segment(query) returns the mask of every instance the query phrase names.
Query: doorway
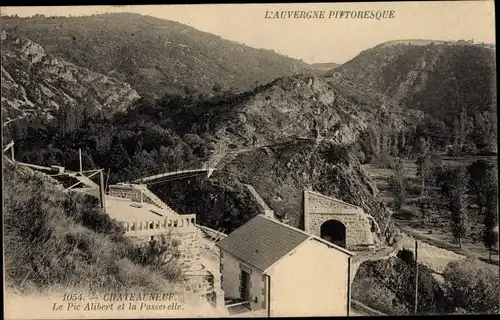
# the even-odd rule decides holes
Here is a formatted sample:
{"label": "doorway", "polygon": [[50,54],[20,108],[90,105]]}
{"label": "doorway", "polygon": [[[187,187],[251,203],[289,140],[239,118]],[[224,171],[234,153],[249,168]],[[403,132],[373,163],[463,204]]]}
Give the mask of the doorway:
{"label": "doorway", "polygon": [[320,232],[320,236],[321,238],[333,243],[344,248],[346,247],[346,229],[345,225],[341,222],[337,220],[328,220],[321,225]]}
{"label": "doorway", "polygon": [[241,270],[240,289],[240,295],[243,301],[250,301],[251,297],[250,292],[250,275],[247,271]]}

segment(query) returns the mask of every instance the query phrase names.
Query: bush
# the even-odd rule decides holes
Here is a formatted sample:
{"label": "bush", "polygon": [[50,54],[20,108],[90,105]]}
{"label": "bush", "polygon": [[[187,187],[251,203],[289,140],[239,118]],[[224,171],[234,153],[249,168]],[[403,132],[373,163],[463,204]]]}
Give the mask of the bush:
{"label": "bush", "polygon": [[[58,189],[46,176],[28,169],[14,167],[9,165],[5,168],[4,221],[4,248],[6,285],[20,290],[26,293],[60,287],[84,289],[95,291],[122,290],[133,288],[140,290],[164,290],[172,287],[172,282],[167,280],[164,272],[160,273],[157,265],[139,264],[131,261],[128,248],[135,246],[122,236],[116,229],[116,222],[100,212],[95,202],[84,196],[67,194]],[[169,267],[175,270],[172,263]]]}
{"label": "bush", "polygon": [[374,158],[373,163],[377,168],[386,169],[394,169],[396,164],[395,160],[390,154],[386,153],[382,153],[380,154]]}
{"label": "bush", "polygon": [[181,273],[179,265],[177,264],[177,260],[180,255],[178,248],[179,242],[169,236],[171,235],[162,235],[148,243],[144,243],[135,245],[130,245],[126,248],[128,257],[134,262],[143,266],[148,266],[153,270],[161,274],[165,277],[171,280],[178,280]]}
{"label": "bush", "polygon": [[328,147],[325,151],[325,157],[328,162],[334,164],[345,164],[349,163],[350,157],[351,152],[353,151],[353,147],[349,146],[334,144],[332,144],[328,146]]}
{"label": "bush", "polygon": [[112,235],[121,236],[124,234],[124,230],[118,222],[103,212],[99,206],[99,200],[95,197],[89,195],[78,193],[68,193],[64,199],[63,205],[65,214],[73,219],[77,224],[81,224],[85,227],[97,232]]}
{"label": "bush", "polygon": [[445,290],[450,303],[456,308],[468,313],[476,313],[485,314],[498,313],[499,309],[500,286],[497,273],[491,269],[479,264],[477,260],[469,260],[458,262],[450,262],[443,273]]}
{"label": "bush", "polygon": [[[375,309],[383,307],[385,312],[393,316],[405,311],[407,315],[413,312],[414,304],[415,281],[413,253],[407,250],[403,250],[398,253],[396,257],[385,260],[371,261],[367,261],[362,263],[353,282],[353,296],[356,299]],[[419,296],[418,314],[445,314],[450,312],[450,308],[443,292],[438,283],[434,278],[430,269],[419,263],[419,288],[418,292]],[[368,290],[369,286],[363,286],[368,284],[367,279],[372,283],[373,287]],[[387,295],[392,298],[391,304],[388,303],[387,298],[382,296]],[[364,289],[357,291],[354,290],[358,286]],[[380,302],[376,301],[381,298]],[[369,295],[373,295],[372,299]]]}
{"label": "bush", "polygon": [[392,315],[407,315],[409,312],[404,304],[399,303],[395,293],[374,280],[375,279],[368,278],[352,284],[353,296],[357,300],[377,311]]}

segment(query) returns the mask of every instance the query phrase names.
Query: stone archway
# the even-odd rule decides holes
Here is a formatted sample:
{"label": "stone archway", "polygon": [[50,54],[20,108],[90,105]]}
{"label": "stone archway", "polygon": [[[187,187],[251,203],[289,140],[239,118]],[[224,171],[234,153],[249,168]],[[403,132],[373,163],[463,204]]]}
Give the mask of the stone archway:
{"label": "stone archway", "polygon": [[346,226],[341,222],[337,220],[327,220],[321,225],[320,230],[320,236],[321,238],[340,246],[346,249]]}

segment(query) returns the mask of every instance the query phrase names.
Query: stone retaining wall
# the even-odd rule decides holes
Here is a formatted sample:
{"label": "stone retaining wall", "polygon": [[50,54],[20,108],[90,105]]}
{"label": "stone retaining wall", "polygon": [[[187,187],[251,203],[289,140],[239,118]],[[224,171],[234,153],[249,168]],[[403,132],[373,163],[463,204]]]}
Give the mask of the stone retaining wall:
{"label": "stone retaining wall", "polygon": [[304,193],[304,219],[305,231],[317,236],[321,236],[321,225],[330,220],[336,220],[342,223],[346,228],[346,248],[351,250],[370,249],[374,248],[374,237],[372,231],[372,222],[364,212],[362,208],[356,206],[337,199],[325,196],[318,193],[306,190]]}

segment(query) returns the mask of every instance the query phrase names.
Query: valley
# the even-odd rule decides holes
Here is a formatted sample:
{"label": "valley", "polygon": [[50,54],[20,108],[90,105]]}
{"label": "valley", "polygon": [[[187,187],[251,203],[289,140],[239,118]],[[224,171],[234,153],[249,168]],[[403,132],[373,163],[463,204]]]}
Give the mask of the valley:
{"label": "valley", "polygon": [[[304,237],[307,228],[304,190],[313,191],[345,208],[356,207],[361,213],[353,232],[344,223],[340,253],[355,232],[374,240],[361,249],[355,248],[349,262],[353,314],[413,315],[413,295],[416,289],[421,297],[421,314],[498,312],[498,306],[486,298],[483,304],[460,300],[459,287],[479,295],[500,296],[500,287],[494,283],[498,264],[498,212],[497,131],[494,46],[459,41],[393,40],[368,48],[345,63],[308,63],[264,49],[253,48],[176,22],[133,13],[108,13],[89,16],[2,16],[2,115],[7,197],[6,202],[9,289],[23,294],[66,287],[90,286],[97,290],[135,288],[142,290],[169,289],[202,297],[203,303],[214,303],[221,294],[222,259],[215,245],[262,214]],[[172,224],[186,236],[177,243],[170,238],[152,243],[157,231]],[[415,289],[414,240],[419,240],[419,287]],[[180,277],[197,278],[211,274],[209,295],[203,284]],[[66,193],[77,181],[89,187],[80,194]],[[260,301],[230,301],[246,312],[241,303],[265,305]],[[100,170],[99,181],[82,173]],[[130,240],[142,232],[150,242]],[[324,232],[322,223],[318,242],[327,243]],[[371,217],[365,231],[361,226],[365,216]],[[147,215],[163,220],[139,221]],[[113,218],[106,210],[116,209]]]}
{"label": "valley", "polygon": [[[403,232],[417,240],[424,242],[432,246],[450,251],[460,255],[477,258],[488,263],[489,257],[489,252],[482,242],[483,221],[481,216],[476,213],[472,213],[472,220],[470,225],[470,229],[465,238],[461,248],[459,248],[450,231],[450,218],[447,213],[434,211],[422,213],[418,205],[409,203],[404,206],[400,212],[393,212],[391,216],[396,226]],[[379,192],[377,197],[383,201],[389,207],[393,207],[394,196],[389,187],[389,178],[396,173],[393,169],[379,168],[371,164],[367,164],[362,166],[367,175],[374,181]],[[417,176],[417,167],[415,159],[403,159],[404,175],[412,186],[408,189],[418,190],[419,180]],[[498,157],[482,157],[443,157],[443,164],[453,166],[468,165],[478,160],[489,160],[496,163]],[[413,192],[408,194],[408,201],[417,200],[420,194]],[[493,251],[492,264],[498,264],[498,253]],[[471,205],[468,209],[474,212],[478,210]],[[407,242],[406,246],[411,248],[411,244]]]}

